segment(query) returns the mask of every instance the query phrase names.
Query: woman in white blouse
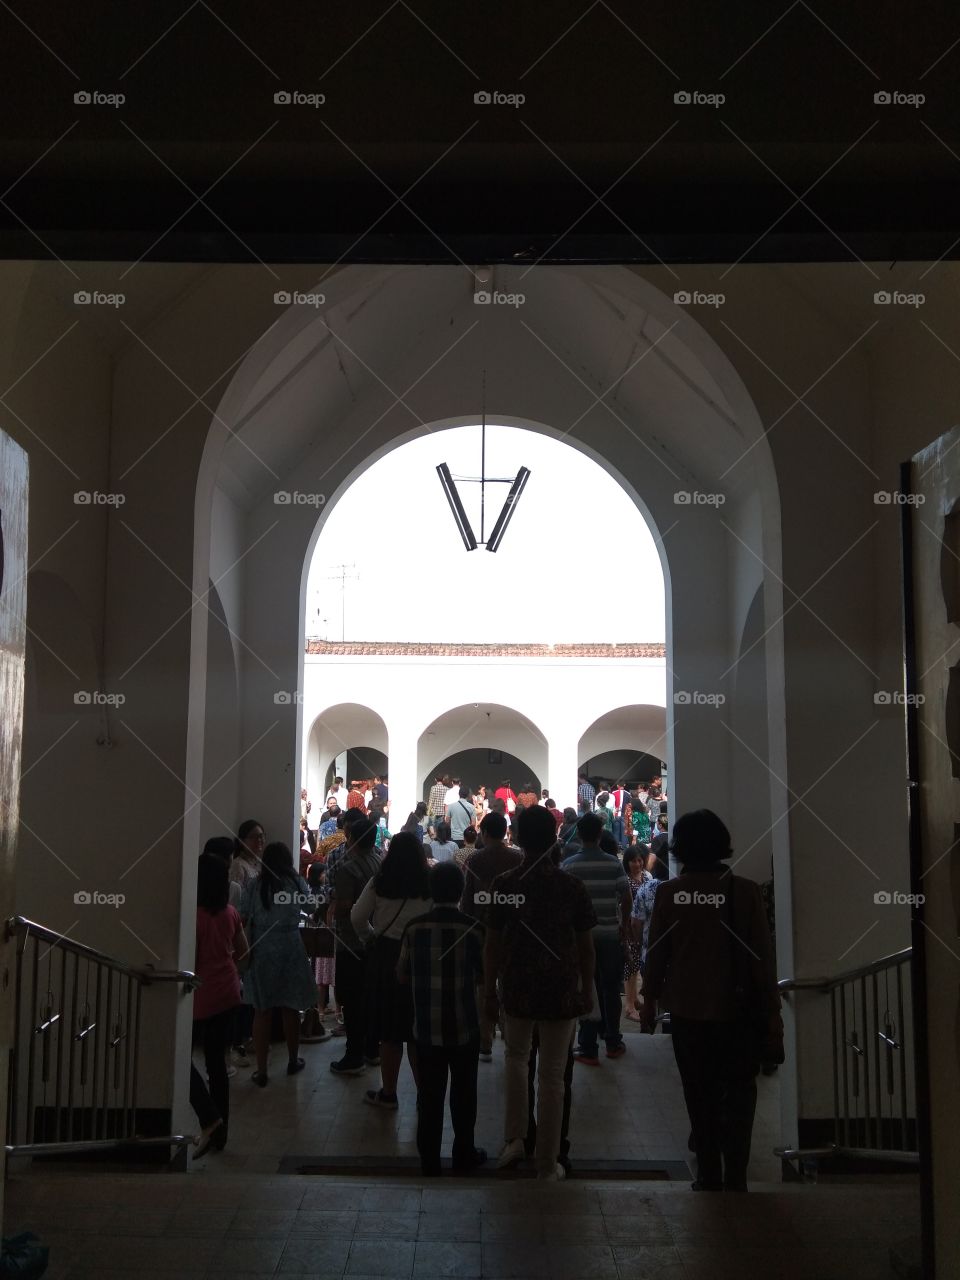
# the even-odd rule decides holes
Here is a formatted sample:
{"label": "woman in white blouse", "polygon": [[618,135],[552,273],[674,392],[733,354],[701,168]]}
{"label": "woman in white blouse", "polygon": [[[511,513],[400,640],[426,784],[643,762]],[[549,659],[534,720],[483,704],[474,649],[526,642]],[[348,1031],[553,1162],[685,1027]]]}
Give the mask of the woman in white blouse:
{"label": "woman in white blouse", "polygon": [[405,1042],[415,1082],[417,1077],[412,1040],[413,1009],[410,988],[396,982],[396,969],[403,932],[409,921],[431,910],[433,905],[427,886],[428,865],[424,847],[415,833],[401,831],[394,836],[380,869],[368,882],[350,912],[350,920],[361,941],[370,940],[367,992],[371,1002],[370,1012],[380,1043],[381,1089],[366,1091],[364,1102],[395,1111],[398,1106],[396,1090]]}

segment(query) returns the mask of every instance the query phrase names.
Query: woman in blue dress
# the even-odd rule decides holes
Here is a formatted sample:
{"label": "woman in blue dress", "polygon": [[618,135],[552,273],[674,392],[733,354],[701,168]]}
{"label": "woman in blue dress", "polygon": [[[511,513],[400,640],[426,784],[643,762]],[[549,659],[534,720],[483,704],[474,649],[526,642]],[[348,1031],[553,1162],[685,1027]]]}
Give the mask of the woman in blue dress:
{"label": "woman in blue dress", "polygon": [[309,889],[304,880],[296,873],[290,848],[280,842],[268,844],[263,853],[260,873],[245,886],[241,903],[241,915],[250,946],[250,966],[244,978],[244,994],[255,1010],[253,1032],[257,1069],[252,1078],[258,1086],[265,1087],[268,1082],[267,1068],[273,1009],[280,1009],[289,1058],[286,1074],[293,1075],[303,1069],[305,1062],[298,1054],[300,1033],[300,1011],[312,1007],[317,997],[315,981],[299,932],[301,908],[309,902]]}

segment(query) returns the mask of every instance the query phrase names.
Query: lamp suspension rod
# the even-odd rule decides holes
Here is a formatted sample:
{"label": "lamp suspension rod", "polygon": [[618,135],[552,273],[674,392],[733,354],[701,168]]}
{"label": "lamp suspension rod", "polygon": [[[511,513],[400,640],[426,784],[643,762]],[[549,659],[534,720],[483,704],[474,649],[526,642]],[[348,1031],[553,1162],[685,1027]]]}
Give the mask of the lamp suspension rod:
{"label": "lamp suspension rod", "polygon": [[485,382],[486,376],[484,367],[482,374],[482,411],[481,434],[481,533],[480,542],[483,546],[485,539],[485,485],[486,481],[485,472],[485,444],[486,432],[485,409]]}

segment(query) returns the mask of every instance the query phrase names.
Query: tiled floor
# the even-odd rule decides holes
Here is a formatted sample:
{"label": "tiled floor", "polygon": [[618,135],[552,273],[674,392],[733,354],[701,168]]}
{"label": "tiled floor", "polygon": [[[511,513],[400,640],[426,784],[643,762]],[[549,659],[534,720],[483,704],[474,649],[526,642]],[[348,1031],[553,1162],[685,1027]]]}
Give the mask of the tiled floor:
{"label": "tiled floor", "polygon": [[[328,1063],[341,1052],[342,1040],[303,1047],[309,1067],[293,1079],[280,1072],[260,1091],[242,1071],[233,1079],[230,1145],[224,1153],[191,1163],[189,1172],[118,1174],[64,1167],[12,1167],[7,1181],[4,1234],[32,1228],[51,1246],[50,1280],[166,1276],[187,1280],[228,1275],[237,1280],[280,1275],[328,1276],[613,1277],[667,1280],[724,1280],[725,1276],[847,1280],[888,1280],[888,1246],[916,1231],[917,1189],[911,1178],[885,1179],[862,1185],[783,1186],[771,1148],[778,1139],[778,1080],[761,1078],[750,1196],[695,1195],[684,1182],[592,1182],[582,1177],[561,1183],[446,1178],[422,1185],[416,1180],[277,1175],[283,1157],[415,1155],[415,1098],[407,1069],[401,1077],[400,1110],[391,1114],[362,1105],[363,1091],[379,1083],[378,1071],[351,1080],[331,1077]],[[582,1167],[593,1158],[685,1159],[687,1123],[668,1038],[629,1034],[626,1058],[575,1071],[571,1155]],[[502,1046],[498,1043],[493,1064],[481,1064],[478,1139],[494,1155],[501,1142]]]}
{"label": "tiled floor", "polygon": [[[335,1038],[302,1048],[308,1068],[290,1080],[283,1073],[283,1049],[273,1047],[276,1076],[263,1091],[250,1084],[248,1071],[239,1071],[231,1083],[231,1139],[226,1151],[203,1162],[227,1171],[276,1172],[281,1157],[317,1157],[389,1154],[416,1157],[415,1087],[405,1062],[399,1084],[400,1109],[392,1114],[364,1105],[364,1091],[380,1086],[379,1070],[373,1068],[358,1078],[334,1078],[329,1071],[329,1062],[343,1054],[343,1039]],[[628,1050],[625,1058],[609,1061],[601,1056],[601,1067],[575,1066],[571,1123],[572,1160],[582,1162],[597,1158],[686,1161],[689,1127],[669,1036],[643,1036],[628,1023],[623,1027]],[[780,1163],[771,1152],[780,1139],[778,1079],[760,1077],[750,1180],[780,1182]],[[502,1041],[495,1041],[493,1062],[479,1067],[477,1142],[494,1155],[502,1144]],[[445,1154],[453,1137],[447,1125]]]}
{"label": "tiled floor", "polygon": [[321,1277],[568,1277],[599,1276],[672,1280],[723,1280],[727,1277],[838,1280],[889,1280],[888,1247],[907,1233],[916,1210],[916,1189],[905,1179],[880,1186],[826,1186],[761,1189],[749,1196],[698,1196],[679,1184],[516,1183],[480,1187],[468,1180],[425,1186],[245,1174],[227,1175],[205,1174],[77,1175],[15,1176],[7,1185],[7,1227],[36,1229],[51,1246],[50,1280],[168,1276],[184,1280],[230,1275],[236,1280],[282,1275]]}

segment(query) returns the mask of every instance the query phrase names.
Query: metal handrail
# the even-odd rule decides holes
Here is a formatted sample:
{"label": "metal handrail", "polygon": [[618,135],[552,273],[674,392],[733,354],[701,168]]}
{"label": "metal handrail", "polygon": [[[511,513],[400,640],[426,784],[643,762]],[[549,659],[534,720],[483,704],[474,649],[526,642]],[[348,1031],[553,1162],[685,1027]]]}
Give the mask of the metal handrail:
{"label": "metal handrail", "polygon": [[833,1141],[820,1146],[783,1145],[773,1150],[782,1159],[815,1164],[820,1157],[840,1156],[857,1160],[883,1160],[915,1165],[920,1162],[916,1142],[916,1087],[911,1032],[910,986],[904,989],[903,971],[910,968],[914,949],[909,947],[830,977],[785,979],[777,984],[782,993],[808,990],[829,998],[834,1098]]}
{"label": "metal handrail", "polygon": [[159,970],[150,965],[138,967],[129,965],[93,948],[78,942],[25,917],[17,915],[7,920],[6,925],[7,938],[31,935],[70,952],[146,983],[163,981],[180,982],[195,988],[200,985],[200,981],[192,971],[182,970]]}
{"label": "metal handrail", "polygon": [[5,920],[6,939],[16,939],[14,1037],[10,1060],[6,1153],[12,1157],[95,1152],[131,1146],[183,1147],[194,1139],[179,1133],[147,1137],[140,1129],[139,1080],[143,1045],[141,1037],[143,991],[156,983],[175,984],[183,997],[200,984],[194,972],[130,965],[22,916]]}
{"label": "metal handrail", "polygon": [[846,982],[867,976],[904,962],[912,956],[912,946],[834,976],[818,978],[792,978],[782,979],[777,983],[780,992],[807,989],[826,992]]}

